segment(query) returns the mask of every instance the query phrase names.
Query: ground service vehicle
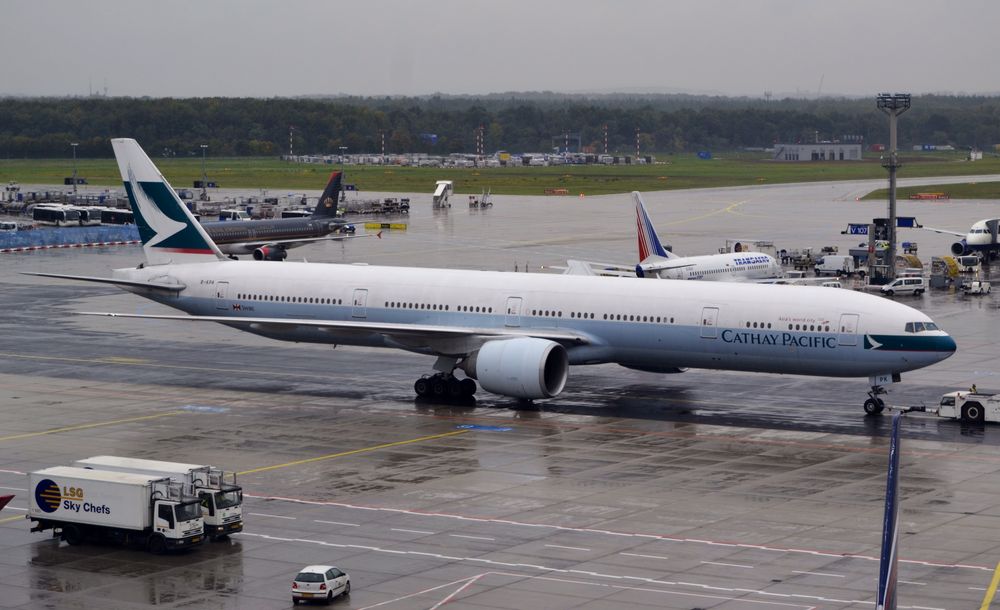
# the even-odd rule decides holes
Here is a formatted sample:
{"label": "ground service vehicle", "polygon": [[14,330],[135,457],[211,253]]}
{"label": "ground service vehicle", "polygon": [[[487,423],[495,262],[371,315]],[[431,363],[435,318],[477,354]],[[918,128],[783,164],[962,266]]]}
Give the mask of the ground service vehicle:
{"label": "ground service vehicle", "polygon": [[212,466],[103,455],[80,460],[74,463],[75,467],[114,472],[120,472],[168,478],[183,485],[185,494],[200,498],[206,538],[215,540],[243,530],[242,501],[242,488],[235,483],[235,473],[228,473]]}
{"label": "ground service vehicle", "polygon": [[963,293],[967,295],[983,295],[991,293],[991,283],[986,281],[976,280],[975,280],[962,284]]}
{"label": "ground service vehicle", "polygon": [[71,545],[77,545],[88,539],[107,540],[124,544],[138,544],[155,553],[197,545],[204,541],[203,522],[198,499],[184,494],[180,484],[163,477],[102,471],[59,466],[28,473],[30,496],[28,518],[35,521],[31,531],[51,530]]}
{"label": "ground service vehicle", "polygon": [[328,565],[311,565],[303,568],[293,581],[291,590],[293,603],[297,605],[302,600],[321,600],[327,603],[331,602],[333,598],[342,594],[346,596],[350,594],[351,586],[349,575],[336,567]]}
{"label": "ground service vehicle", "polygon": [[926,289],[926,280],[922,277],[900,277],[881,287],[881,293],[889,296],[893,296],[897,294],[910,294],[920,296]]}
{"label": "ground service vehicle", "polygon": [[[827,254],[818,260],[814,268],[815,276],[828,275],[845,276],[853,274],[857,271],[853,256],[845,255]],[[861,273],[863,278],[863,271]]]}
{"label": "ground service vehicle", "polygon": [[956,391],[942,395],[937,414],[941,417],[951,418],[969,422],[1000,422],[1000,395],[981,394],[968,391]]}

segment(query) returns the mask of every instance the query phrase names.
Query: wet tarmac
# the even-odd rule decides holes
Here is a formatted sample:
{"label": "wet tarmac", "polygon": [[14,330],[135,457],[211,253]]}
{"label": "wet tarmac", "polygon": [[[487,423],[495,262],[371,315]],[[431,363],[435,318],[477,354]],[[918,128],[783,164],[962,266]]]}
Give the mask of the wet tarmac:
{"label": "wet tarmac", "polygon": [[[114,608],[181,607],[289,608],[290,579],[306,563],[334,563],[351,573],[353,593],[334,607],[351,608],[629,608],[871,608],[876,579],[889,417],[863,417],[864,381],[700,371],[662,377],[609,366],[573,368],[564,394],[524,411],[502,397],[482,393],[471,405],[442,405],[414,400],[412,382],[430,369],[431,359],[399,352],[277,343],[223,327],[73,316],[74,311],[158,312],[164,308],[111,288],[17,275],[20,270],[98,275],[142,260],[138,247],[6,255],[0,262],[0,492],[18,495],[0,515],[0,607]],[[246,533],[186,553],[157,557],[137,550],[89,545],[73,548],[27,528],[24,472],[102,453],[215,464],[237,472],[248,496]],[[1000,426],[974,426],[912,414],[904,420],[900,608],[978,608],[1000,558]],[[567,257],[626,263],[634,258],[633,214],[630,197],[559,198],[497,197],[494,209],[433,211],[416,196],[407,231],[342,245],[324,244],[293,250],[290,257],[318,262],[353,262],[514,270],[562,263]],[[865,184],[828,184],[649,194],[652,218],[681,254],[714,251],[727,237],[772,239],[781,247],[853,245],[842,228],[880,214],[882,205],[854,201]],[[957,339],[960,351],[950,360],[907,376],[890,390],[892,404],[935,404],[940,393],[972,384],[997,390],[996,300],[935,293],[905,301],[925,311]],[[925,225],[961,229],[994,214],[984,202],[900,202]],[[924,258],[947,251],[949,237],[921,232],[914,237]]]}

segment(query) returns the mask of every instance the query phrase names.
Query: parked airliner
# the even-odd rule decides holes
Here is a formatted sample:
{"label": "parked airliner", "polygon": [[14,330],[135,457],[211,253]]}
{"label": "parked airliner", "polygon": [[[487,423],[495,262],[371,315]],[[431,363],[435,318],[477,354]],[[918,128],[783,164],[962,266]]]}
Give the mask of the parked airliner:
{"label": "parked airliner", "polygon": [[872,388],[864,407],[871,413],[882,411],[882,385],[899,379],[900,373],[928,366],[953,355],[956,343],[926,315],[903,304],[868,294],[811,287],[738,283],[661,281],[564,275],[292,262],[280,264],[227,259],[182,204],[166,180],[133,139],[114,139],[112,143],[143,244],[146,261],[134,268],[115,269],[112,278],[35,274],[111,284],[179,310],[188,315],[92,314],[196,322],[215,322],[278,340],[400,349],[435,357],[435,375],[417,380],[414,388],[419,395],[472,395],[478,382],[485,391],[522,399],[553,398],[565,389],[570,365],[612,363],[648,372],[677,373],[688,367],[842,377],[869,377]]}
{"label": "parked airliner", "polygon": [[330,235],[348,225],[344,219],[336,217],[337,203],[341,186],[342,172],[334,171],[331,176],[310,218],[286,218],[269,220],[223,221],[203,222],[203,226],[210,237],[219,247],[222,252],[233,256],[251,254],[255,260],[281,261],[287,258],[287,249],[322,241],[341,240],[368,235]]}
{"label": "parked airliner", "polygon": [[719,281],[751,281],[782,277],[782,268],[772,256],[761,252],[742,252],[682,257],[667,250],[662,244],[651,222],[640,192],[632,192],[635,205],[639,263],[635,266],[579,261],[570,261],[565,273],[580,275],[609,275],[646,277],[650,278]]}
{"label": "parked airliner", "polygon": [[1000,231],[1000,219],[984,219],[974,223],[967,233],[962,233],[949,230],[926,227],[921,228],[938,233],[958,236],[962,239],[953,243],[950,248],[953,255],[958,256],[981,253],[986,260],[993,260],[1000,252],[1000,240],[997,235]]}

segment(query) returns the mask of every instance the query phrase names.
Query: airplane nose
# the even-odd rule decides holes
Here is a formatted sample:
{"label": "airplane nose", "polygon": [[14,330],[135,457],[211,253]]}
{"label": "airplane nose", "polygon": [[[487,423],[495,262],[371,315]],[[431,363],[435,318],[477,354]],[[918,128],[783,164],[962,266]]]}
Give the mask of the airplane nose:
{"label": "airplane nose", "polygon": [[946,354],[944,358],[950,357],[957,349],[957,344],[953,338],[949,335],[945,335],[940,341],[938,351]]}

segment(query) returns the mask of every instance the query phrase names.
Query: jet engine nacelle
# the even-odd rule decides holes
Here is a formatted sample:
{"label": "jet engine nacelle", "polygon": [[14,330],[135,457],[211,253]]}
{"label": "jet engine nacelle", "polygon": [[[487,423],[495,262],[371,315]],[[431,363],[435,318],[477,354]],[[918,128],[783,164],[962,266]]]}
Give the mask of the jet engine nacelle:
{"label": "jet engine nacelle", "polygon": [[952,254],[956,256],[961,256],[970,254],[971,251],[969,249],[966,240],[962,238],[962,240],[953,243],[950,248]]}
{"label": "jet engine nacelle", "polygon": [[281,261],[287,258],[287,250],[283,248],[268,247],[266,246],[258,248],[253,251],[253,259],[259,261],[265,260],[276,261]]}
{"label": "jet engine nacelle", "polygon": [[549,340],[527,337],[488,341],[475,353],[464,361],[461,366],[468,376],[477,379],[484,390],[497,394],[524,399],[549,398],[556,396],[564,389],[568,376],[568,356],[564,346]]}

